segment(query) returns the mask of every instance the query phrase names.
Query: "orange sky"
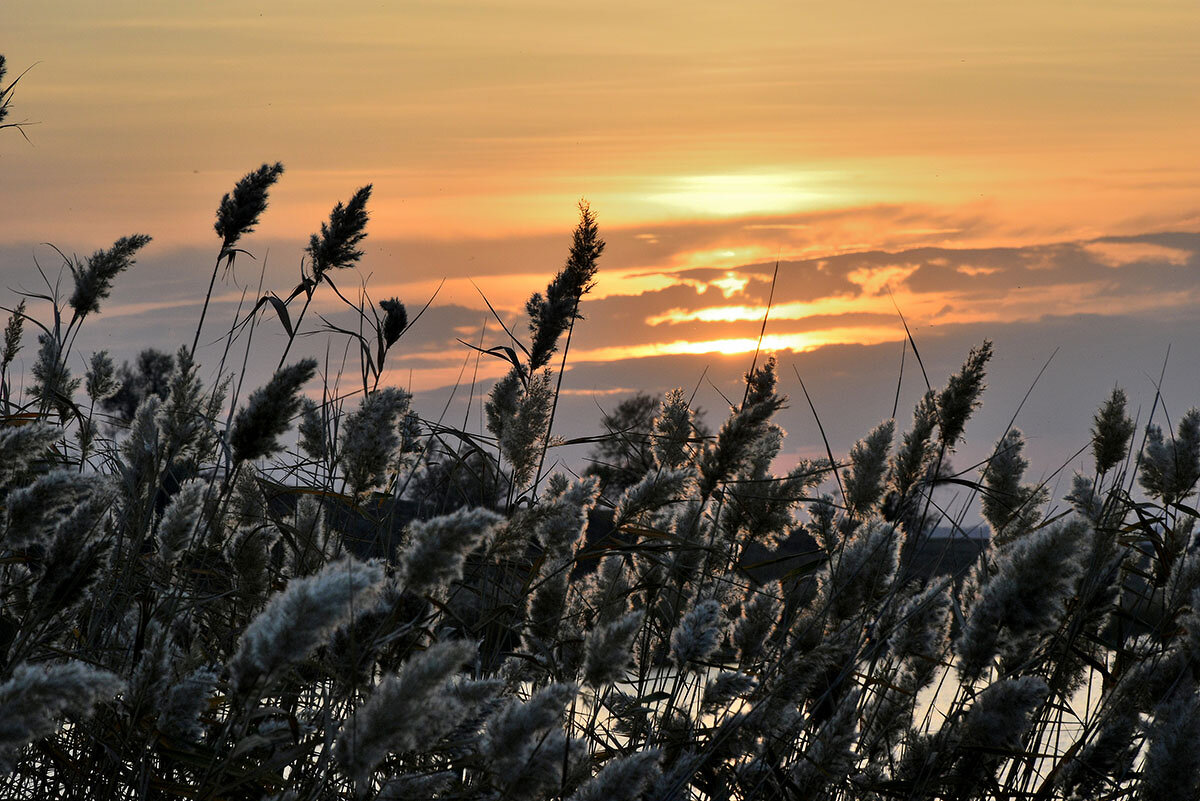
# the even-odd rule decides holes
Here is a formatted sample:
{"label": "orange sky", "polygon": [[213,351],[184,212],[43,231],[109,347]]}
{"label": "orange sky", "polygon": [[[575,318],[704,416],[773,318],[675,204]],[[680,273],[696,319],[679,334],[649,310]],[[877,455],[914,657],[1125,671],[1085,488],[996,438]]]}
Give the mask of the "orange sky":
{"label": "orange sky", "polygon": [[267,0],[255,3],[7,0],[4,11],[5,51],[15,71],[38,61],[17,97],[16,116],[34,121],[32,148],[7,141],[3,156],[0,241],[38,241],[71,235],[105,239],[132,226],[153,232],[160,243],[207,242],[213,202],[239,175],[264,160],[281,160],[289,167],[261,233],[282,238],[306,236],[336,200],[368,180],[375,184],[375,238],[490,236],[562,230],[573,221],[575,199],[586,194],[610,226],[902,204],[931,211],[960,210],[987,217],[1008,240],[1119,233],[1196,223],[1200,182],[1200,6],[1192,2],[728,2],[568,4],[550,0],[370,3]]}

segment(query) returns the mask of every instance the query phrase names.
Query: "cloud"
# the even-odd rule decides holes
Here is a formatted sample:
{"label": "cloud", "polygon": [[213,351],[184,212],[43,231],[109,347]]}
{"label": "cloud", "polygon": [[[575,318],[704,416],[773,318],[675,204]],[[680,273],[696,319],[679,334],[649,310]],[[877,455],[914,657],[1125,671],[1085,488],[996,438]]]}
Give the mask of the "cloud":
{"label": "cloud", "polygon": [[1166,263],[1176,266],[1187,265],[1195,256],[1194,251],[1147,242],[1101,240],[1089,243],[1084,247],[1101,263],[1114,268],[1140,264]]}

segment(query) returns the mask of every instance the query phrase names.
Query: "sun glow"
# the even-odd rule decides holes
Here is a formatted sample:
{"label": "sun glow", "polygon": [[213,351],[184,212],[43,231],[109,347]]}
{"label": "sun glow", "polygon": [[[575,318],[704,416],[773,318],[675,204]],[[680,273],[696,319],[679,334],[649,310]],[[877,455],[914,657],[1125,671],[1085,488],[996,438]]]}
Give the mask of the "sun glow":
{"label": "sun glow", "polygon": [[677,340],[671,342],[624,346],[613,346],[581,351],[573,355],[580,362],[603,362],[668,355],[735,355],[751,353],[757,349],[763,352],[780,352],[805,353],[824,346],[852,344],[866,345],[897,341],[905,337],[902,327],[842,327],[806,332],[771,334],[765,335],[760,343],[757,337],[727,338],[695,341]]}
{"label": "sun glow", "polygon": [[759,173],[685,176],[669,179],[663,191],[650,193],[647,199],[657,204],[705,216],[730,216],[783,213],[827,207],[846,200],[834,188],[836,182],[832,175],[815,172],[809,173]]}

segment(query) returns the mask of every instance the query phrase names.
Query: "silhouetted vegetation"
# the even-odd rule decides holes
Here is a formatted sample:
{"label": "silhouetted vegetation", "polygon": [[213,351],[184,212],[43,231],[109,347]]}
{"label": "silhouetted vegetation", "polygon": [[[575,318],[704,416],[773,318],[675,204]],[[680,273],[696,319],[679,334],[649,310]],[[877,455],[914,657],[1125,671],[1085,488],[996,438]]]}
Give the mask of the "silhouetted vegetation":
{"label": "silhouetted vegetation", "polygon": [[[543,474],[569,342],[605,247],[594,212],[583,203],[565,264],[525,307],[528,320],[483,352],[508,366],[486,399],[486,433],[419,417],[406,391],[381,384],[384,362],[412,324],[401,301],[346,297],[334,278],[361,259],[370,186],[338,204],[310,242],[298,287],[265,295],[228,326],[227,338],[245,343],[254,322],[284,330],[279,367],[262,387],[238,392],[246,365],[234,365],[204,382],[196,359],[211,283],[192,340],[170,355],[151,349],[118,370],[106,353],[91,354],[85,376],[70,371],[78,327],[101,314],[110,289],[150,239],[136,234],[63,267],[72,294],[32,294],[12,307],[0,366],[0,760],[4,798],[295,799],[836,799],[1195,798],[1200,790],[1200,567],[1194,500],[1200,475],[1200,410],[1162,428],[1159,404],[1139,430],[1116,389],[1094,417],[1092,472],[1076,476],[1062,508],[1042,483],[1027,482],[1022,433],[1008,430],[982,465],[953,475],[946,470],[984,396],[991,343],[970,349],[962,367],[919,401],[910,422],[885,420],[845,454],[775,469],[786,433],[772,420],[787,403],[775,358],[760,359],[745,377],[745,396],[710,435],[682,390],[624,400],[606,418],[588,475]],[[339,299],[355,325],[321,329],[351,346],[359,365],[347,390],[309,359],[286,360],[317,292]],[[936,531],[963,534],[938,504],[945,485],[977,495],[992,538],[957,576],[920,569],[915,554],[936,554]],[[217,207],[217,267],[233,259],[265,210],[281,164],[252,170]],[[762,579],[763,553],[802,538],[812,550],[777,578]],[[39,341],[27,395],[12,391],[12,360],[29,332]],[[591,517],[604,517],[604,533],[587,537]]]}

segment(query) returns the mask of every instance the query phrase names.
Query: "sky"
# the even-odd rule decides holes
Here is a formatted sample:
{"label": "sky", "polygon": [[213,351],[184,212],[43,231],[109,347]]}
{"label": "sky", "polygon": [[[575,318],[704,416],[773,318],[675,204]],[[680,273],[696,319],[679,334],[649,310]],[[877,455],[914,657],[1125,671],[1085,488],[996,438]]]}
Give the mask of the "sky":
{"label": "sky", "polygon": [[[519,329],[522,302],[561,266],[581,197],[590,201],[609,245],[574,340],[564,384],[563,435],[595,434],[600,413],[632,391],[687,386],[716,419],[753,356],[769,296],[772,302],[762,347],[779,355],[785,390],[796,399],[802,375],[837,451],[898,407],[901,420],[925,386],[898,316],[903,313],[932,383],[941,383],[973,344],[990,337],[998,349],[991,390],[973,447],[985,450],[1015,415],[1048,473],[1086,441],[1090,410],[1119,382],[1148,414],[1160,373],[1170,414],[1200,402],[1200,312],[1200,6],[1192,2],[707,2],[570,4],[537,0],[405,2],[7,2],[0,14],[11,78],[28,67],[13,100],[12,120],[32,123],[23,132],[0,131],[0,277],[10,293],[38,288],[35,261],[53,276],[61,260],[52,247],[83,255],[137,230],[155,240],[80,342],[128,358],[140,348],[189,342],[218,243],[211,228],[217,201],[240,176],[267,160],[287,167],[245,257],[219,282],[214,319],[232,320],[239,299],[294,286],[304,245],[335,202],[373,183],[367,255],[344,286],[430,308],[403,339],[388,378],[416,390],[428,413],[477,418],[479,397],[504,365],[475,359],[459,341],[503,343],[482,298]],[[806,403],[785,411],[790,457],[824,450]],[[302,347],[336,361],[345,343],[314,335]],[[262,322],[260,348],[279,347],[278,323]],[[337,298],[318,297],[316,311],[336,316]],[[1047,359],[1052,361],[1023,406],[1021,400]]]}

